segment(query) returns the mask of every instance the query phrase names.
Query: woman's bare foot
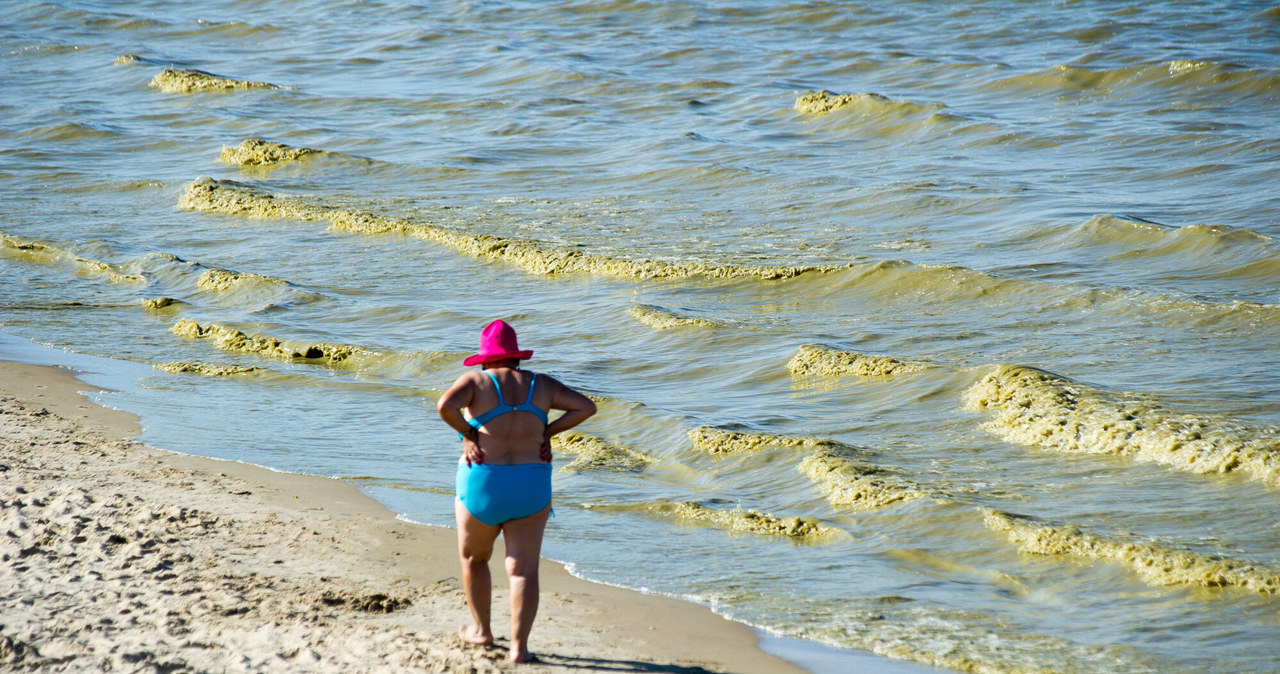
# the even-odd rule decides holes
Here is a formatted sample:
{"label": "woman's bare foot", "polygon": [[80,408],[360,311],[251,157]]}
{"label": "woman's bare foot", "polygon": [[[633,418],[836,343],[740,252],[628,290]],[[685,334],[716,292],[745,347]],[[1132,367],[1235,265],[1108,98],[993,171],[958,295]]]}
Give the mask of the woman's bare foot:
{"label": "woman's bare foot", "polygon": [[510,661],[514,663],[531,663],[540,661],[535,655],[527,651],[518,652],[514,650],[512,650],[509,657]]}
{"label": "woman's bare foot", "polygon": [[481,645],[491,645],[494,640],[491,634],[486,635],[474,627],[470,627],[463,625],[459,627],[458,634],[461,640],[467,643]]}

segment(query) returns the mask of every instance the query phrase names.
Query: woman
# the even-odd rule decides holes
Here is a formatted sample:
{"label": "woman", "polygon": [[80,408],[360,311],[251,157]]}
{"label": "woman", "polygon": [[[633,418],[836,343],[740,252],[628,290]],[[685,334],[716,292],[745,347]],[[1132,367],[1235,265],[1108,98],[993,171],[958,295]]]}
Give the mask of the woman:
{"label": "woman", "polygon": [[[463,584],[474,625],[459,627],[459,635],[465,642],[488,645],[494,641],[490,626],[491,579],[488,563],[498,534],[503,534],[506,550],[506,569],[510,583],[512,626],[510,660],[523,663],[534,659],[526,644],[538,606],[538,566],[544,529],[551,509],[551,437],[581,423],[597,411],[594,402],[549,376],[519,369],[519,361],[531,358],[532,351],[519,349],[515,330],[501,319],[486,325],[481,334],[479,352],[463,361],[466,366],[481,365],[484,371],[470,371],[459,377],[437,403],[439,415],[462,436],[463,448],[456,475],[457,500],[455,504]],[[565,413],[549,424],[547,414],[551,408]]]}

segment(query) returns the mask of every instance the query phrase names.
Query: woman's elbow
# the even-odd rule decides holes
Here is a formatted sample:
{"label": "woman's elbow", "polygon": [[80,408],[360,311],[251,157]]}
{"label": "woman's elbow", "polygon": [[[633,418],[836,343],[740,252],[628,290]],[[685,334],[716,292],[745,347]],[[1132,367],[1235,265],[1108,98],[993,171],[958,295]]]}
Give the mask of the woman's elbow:
{"label": "woman's elbow", "polygon": [[452,407],[451,401],[447,395],[438,399],[436,406],[437,413],[443,418],[448,410],[457,408]]}

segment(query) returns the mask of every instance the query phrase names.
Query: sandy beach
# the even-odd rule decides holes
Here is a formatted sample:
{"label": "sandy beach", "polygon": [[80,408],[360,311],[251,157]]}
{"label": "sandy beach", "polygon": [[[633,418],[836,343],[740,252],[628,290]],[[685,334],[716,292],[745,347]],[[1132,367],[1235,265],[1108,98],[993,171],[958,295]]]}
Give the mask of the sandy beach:
{"label": "sandy beach", "polygon": [[[62,368],[0,362],[0,577],[0,668],[11,671],[274,671],[347,672],[429,671],[796,672],[804,670],[758,649],[755,632],[696,605],[594,584],[572,577],[558,564],[544,561],[542,605],[532,644],[540,663],[508,665],[504,637],[491,649],[464,645],[453,635],[468,614],[459,585],[454,531],[403,522],[350,485],[326,478],[280,473],[253,466],[161,451],[126,439],[138,432],[133,417],[91,404],[77,392],[90,388]],[[495,555],[495,631],[506,632],[506,589],[499,555]]]}

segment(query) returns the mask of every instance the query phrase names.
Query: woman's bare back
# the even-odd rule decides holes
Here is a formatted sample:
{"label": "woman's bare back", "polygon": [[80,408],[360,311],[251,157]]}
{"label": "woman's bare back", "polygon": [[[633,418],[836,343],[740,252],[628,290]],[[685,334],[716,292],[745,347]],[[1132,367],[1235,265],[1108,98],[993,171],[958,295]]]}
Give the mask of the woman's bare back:
{"label": "woman's bare back", "polygon": [[[541,462],[539,454],[544,441],[545,426],[539,417],[527,411],[514,411],[491,419],[480,429],[478,442],[484,454],[485,463],[497,465]],[[547,375],[538,376],[531,400],[528,400],[530,383],[534,380],[535,373],[513,368],[491,368],[481,372],[472,372],[474,382],[471,402],[465,408],[469,417],[476,418],[501,404],[491,376],[501,385],[501,400],[510,406],[529,402],[545,412],[550,411],[554,389],[561,384]]]}

